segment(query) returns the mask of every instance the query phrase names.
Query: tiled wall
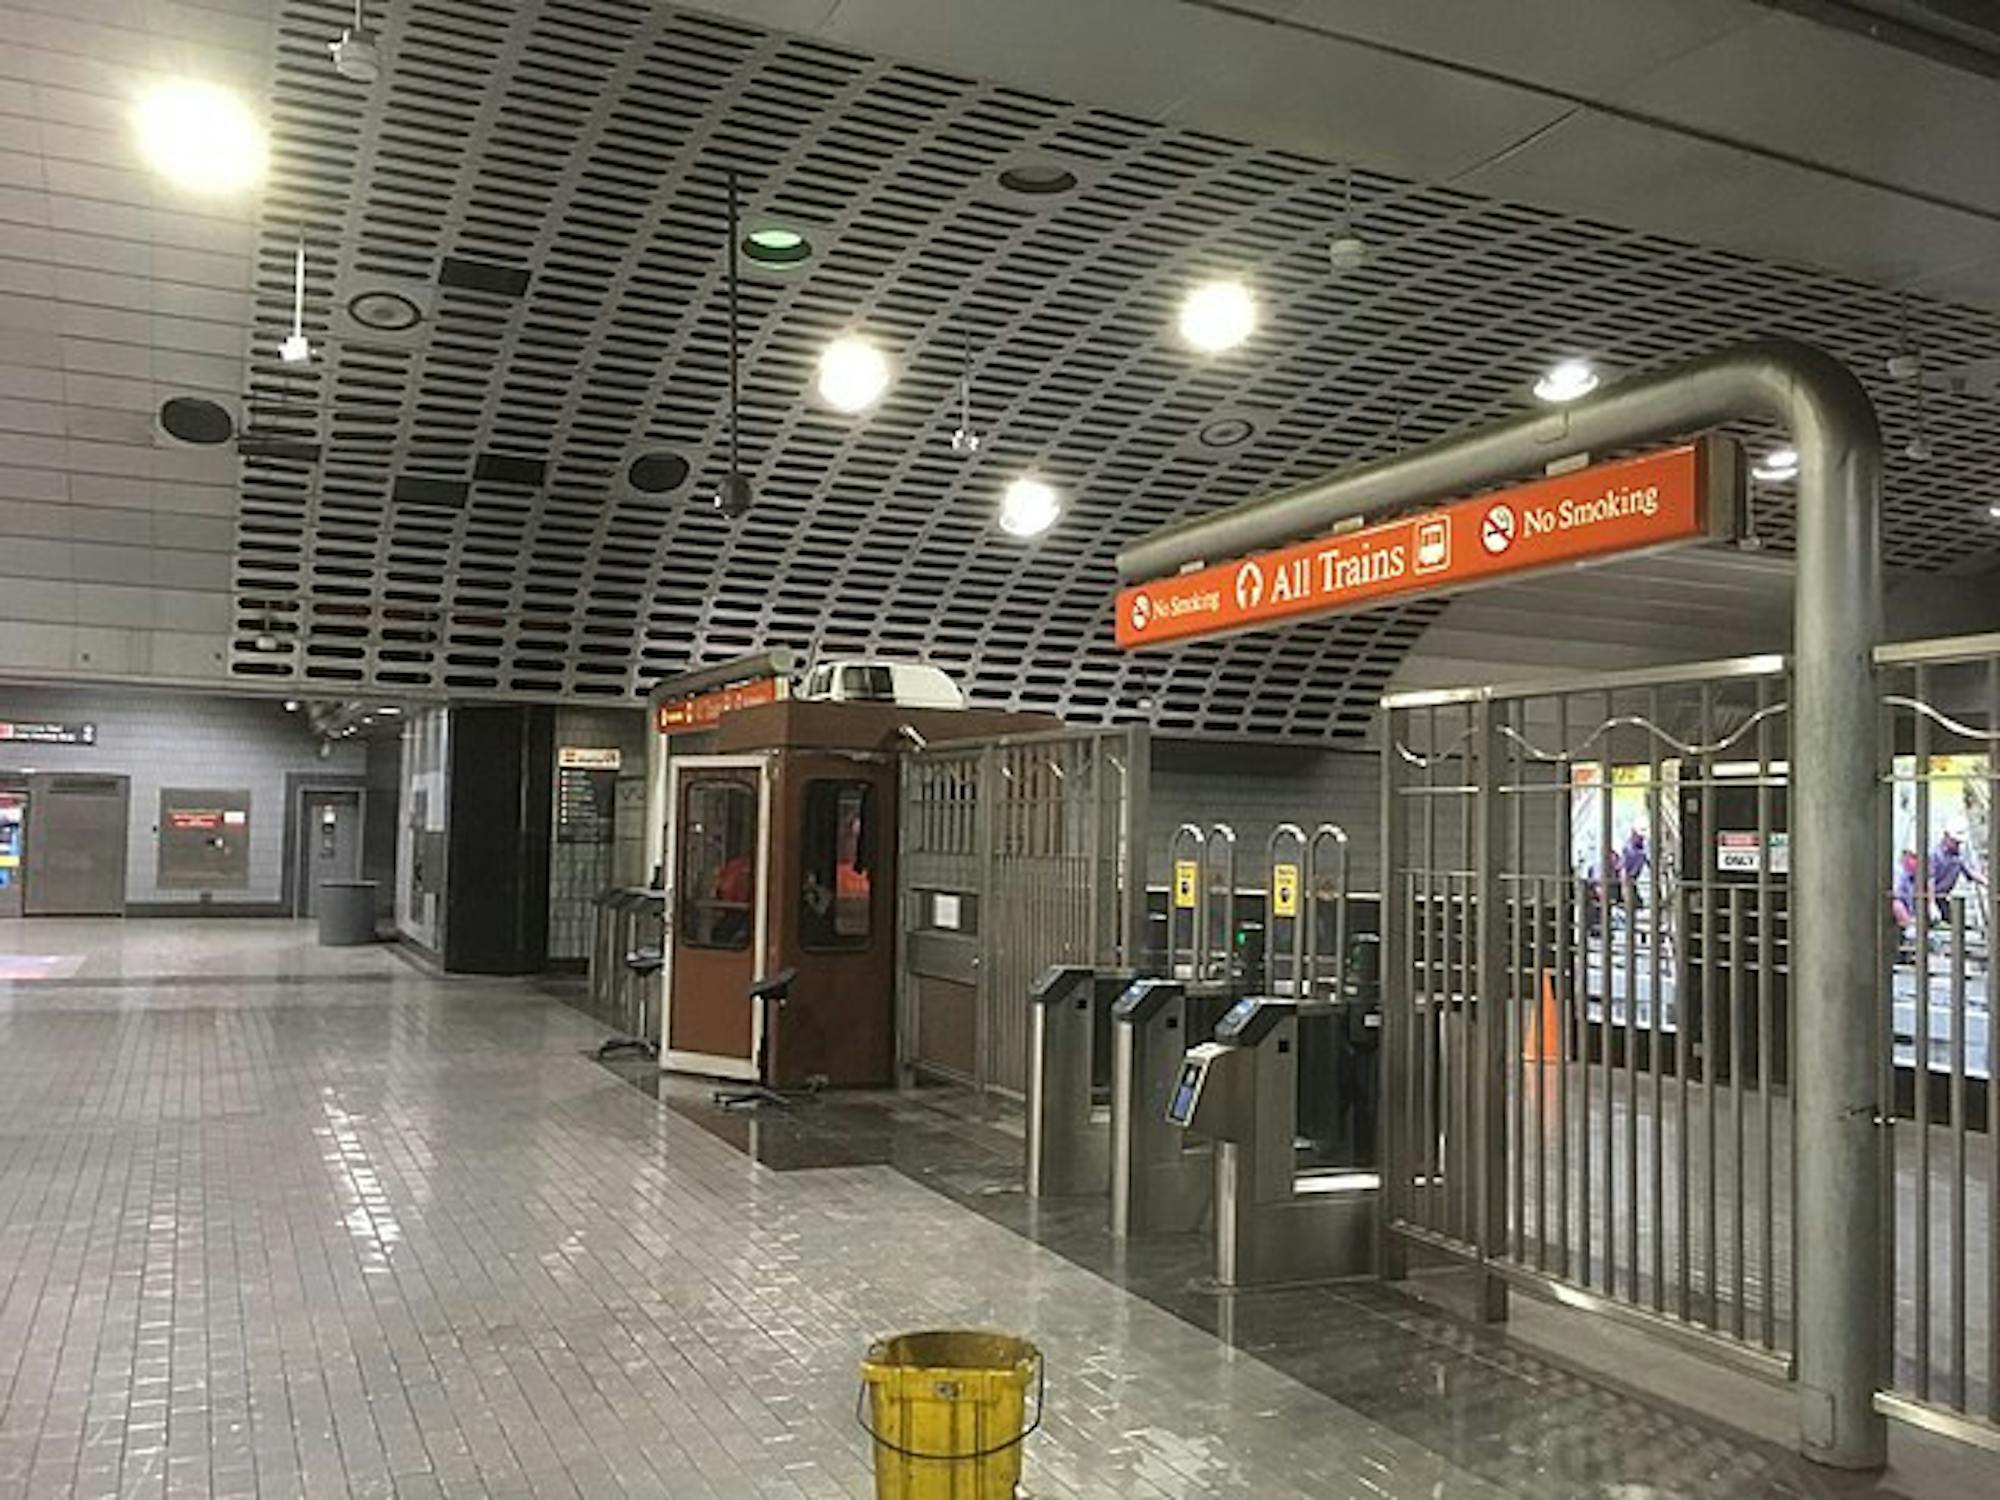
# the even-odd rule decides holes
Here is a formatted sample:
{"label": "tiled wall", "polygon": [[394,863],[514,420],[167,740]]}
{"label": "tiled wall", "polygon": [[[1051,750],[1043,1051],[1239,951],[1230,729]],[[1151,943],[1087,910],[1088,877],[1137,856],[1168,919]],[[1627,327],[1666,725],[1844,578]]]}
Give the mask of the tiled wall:
{"label": "tiled wall", "polygon": [[159,792],[166,787],[248,789],[251,795],[250,885],[211,893],[214,903],[274,905],[284,898],[286,775],[292,771],[358,777],[365,769],[365,750],[359,741],[341,742],[325,760],[300,715],[286,713],[279,701],[169,692],[0,685],[0,720],[86,721],[97,725],[97,742],[91,746],[48,746],[0,742],[0,769],[118,773],[130,777],[127,902],[200,906],[202,892],[156,887]]}
{"label": "tiled wall", "polygon": [[198,54],[204,74],[256,97],[264,90],[271,54],[270,17],[226,3],[81,4],[74,0],[0,0],[0,669],[214,681],[225,678],[240,467],[234,444],[189,448],[161,434],[156,413],[169,395],[198,395],[238,410],[245,389],[256,194],[198,200],[155,181],[135,153],[129,110],[141,87]]}
{"label": "tiled wall", "polygon": [[1156,885],[1168,879],[1168,843],[1175,828],[1183,822],[1197,822],[1205,829],[1218,822],[1229,824],[1238,835],[1239,884],[1258,886],[1266,841],[1278,822],[1297,822],[1309,832],[1320,822],[1333,822],[1349,833],[1350,889],[1373,892],[1379,879],[1380,761],[1374,753],[1155,739],[1148,840],[1149,880]]}

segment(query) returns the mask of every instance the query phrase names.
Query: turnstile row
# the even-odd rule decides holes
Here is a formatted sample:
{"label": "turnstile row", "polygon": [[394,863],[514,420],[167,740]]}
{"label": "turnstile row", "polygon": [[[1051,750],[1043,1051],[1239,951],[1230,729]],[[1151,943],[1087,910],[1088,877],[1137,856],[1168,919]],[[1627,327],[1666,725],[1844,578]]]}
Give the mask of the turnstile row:
{"label": "turnstile row", "polygon": [[1032,990],[1026,1189],[1033,1198],[1108,1194],[1111,1231],[1118,1237],[1213,1230],[1216,1282],[1229,1287],[1370,1273],[1374,1266],[1379,1175],[1373,1162],[1379,1017],[1371,950],[1351,970],[1346,994],[1328,1000],[1238,995],[1225,986],[1066,966],[1046,970]]}
{"label": "turnstile row", "polygon": [[591,1012],[626,1037],[658,1042],[660,984],[632,961],[658,951],[664,940],[665,892],[636,886],[606,889],[593,898],[594,916],[593,939],[588,958],[588,992]]}

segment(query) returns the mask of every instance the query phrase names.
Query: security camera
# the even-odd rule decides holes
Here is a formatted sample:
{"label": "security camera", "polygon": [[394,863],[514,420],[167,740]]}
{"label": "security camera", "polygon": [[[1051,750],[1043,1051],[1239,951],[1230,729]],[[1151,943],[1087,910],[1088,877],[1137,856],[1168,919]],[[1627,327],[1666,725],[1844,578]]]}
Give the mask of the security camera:
{"label": "security camera", "polygon": [[382,71],[382,59],[378,34],[358,21],[355,25],[345,29],[339,39],[329,44],[329,49],[336,71],[343,77],[357,83],[372,84],[378,80]]}
{"label": "security camera", "polygon": [[718,489],[714,503],[719,512],[727,518],[736,519],[746,515],[752,508],[754,496],[749,479],[741,474],[730,474]]}

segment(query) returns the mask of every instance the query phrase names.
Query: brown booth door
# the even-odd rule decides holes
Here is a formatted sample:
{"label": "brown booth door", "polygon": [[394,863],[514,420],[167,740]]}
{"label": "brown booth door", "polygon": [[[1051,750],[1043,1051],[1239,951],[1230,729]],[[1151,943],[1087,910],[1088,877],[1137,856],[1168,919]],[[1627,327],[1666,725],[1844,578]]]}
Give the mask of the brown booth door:
{"label": "brown booth door", "polygon": [[666,1050],[673,1065],[698,1067],[710,1063],[719,1072],[738,1073],[755,1067],[753,1007],[746,991],[758,974],[760,827],[760,770],[755,767],[676,767],[675,875],[674,880]]}

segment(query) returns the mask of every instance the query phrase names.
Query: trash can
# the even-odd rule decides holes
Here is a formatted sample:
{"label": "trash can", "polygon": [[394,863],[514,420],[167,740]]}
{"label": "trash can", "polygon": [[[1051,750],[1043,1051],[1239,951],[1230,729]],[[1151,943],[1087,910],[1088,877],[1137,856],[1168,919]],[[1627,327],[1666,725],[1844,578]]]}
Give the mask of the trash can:
{"label": "trash can", "polygon": [[[931,1331],[899,1335],[873,1344],[863,1361],[859,1419],[874,1441],[877,1500],[1013,1500],[1022,1470],[1022,1445],[1043,1420],[1044,1364],[1040,1351],[1029,1341],[1006,1334],[974,1331]],[[1036,1388],[1033,1423],[1027,1423],[1027,1396],[1031,1380]]]}
{"label": "trash can", "polygon": [[318,941],[321,946],[345,946],[371,944],[377,940],[375,902],[378,882],[329,880],[321,883],[319,890]]}

